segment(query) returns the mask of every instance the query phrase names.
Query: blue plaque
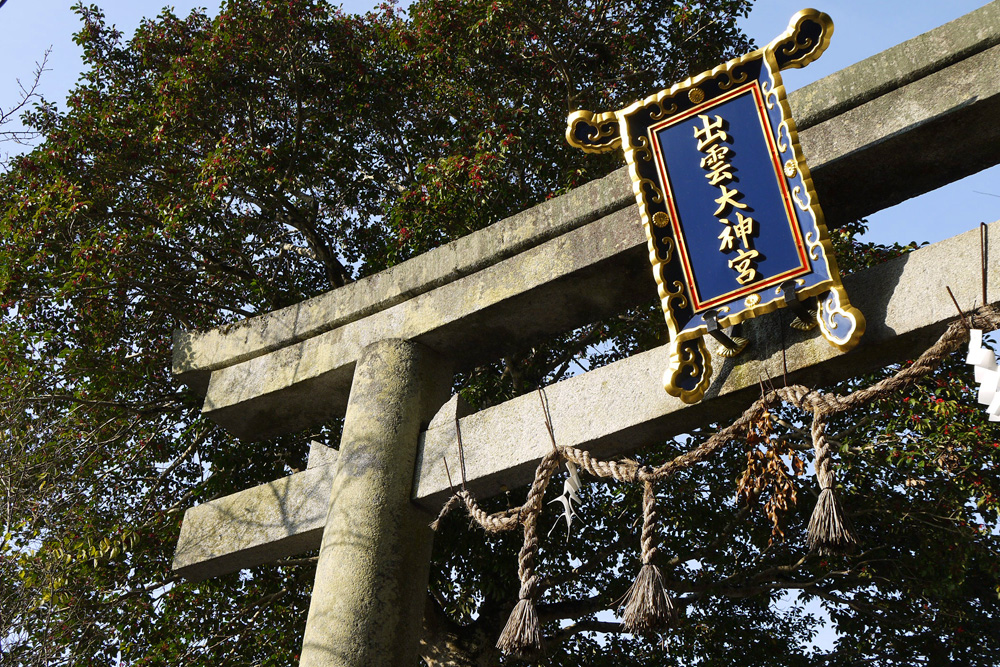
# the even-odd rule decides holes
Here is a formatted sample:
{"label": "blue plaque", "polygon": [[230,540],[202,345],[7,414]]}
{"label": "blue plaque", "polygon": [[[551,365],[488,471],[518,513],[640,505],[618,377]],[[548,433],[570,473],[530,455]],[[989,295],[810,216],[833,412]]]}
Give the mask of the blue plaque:
{"label": "blue plaque", "polygon": [[786,32],[765,47],[675,85],[620,110],[603,113],[576,111],[569,118],[567,137],[571,144],[589,152],[624,151],[648,241],[652,266],[671,339],[670,365],[663,380],[666,390],[689,404],[702,399],[713,371],[704,336],[707,332],[724,342],[718,351],[724,356],[736,355],[746,344],[745,339],[726,337],[719,329],[788,305],[800,315],[792,325],[804,330],[817,326],[827,339],[843,351],[854,346],[864,331],[863,315],[851,306],[842,285],[823,217],[799,143],[780,76],[780,69],[805,66],[820,56],[829,43],[834,27],[827,14],[805,9],[793,17]]}

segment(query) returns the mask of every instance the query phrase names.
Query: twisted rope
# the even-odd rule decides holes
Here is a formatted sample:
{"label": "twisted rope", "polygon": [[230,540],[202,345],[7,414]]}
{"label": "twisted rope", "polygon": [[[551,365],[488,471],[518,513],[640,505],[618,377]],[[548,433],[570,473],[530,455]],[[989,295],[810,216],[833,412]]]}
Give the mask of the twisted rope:
{"label": "twisted rope", "polygon": [[556,449],[546,454],[539,466],[534,483],[529,491],[527,499],[523,507],[525,515],[523,520],[524,534],[524,541],[518,557],[519,565],[519,577],[521,581],[520,600],[533,599],[537,587],[538,579],[534,574],[534,565],[538,547],[537,524],[541,510],[545,491],[552,476],[557,469],[561,458],[560,452]]}
{"label": "twisted rope", "polygon": [[834,488],[834,479],[830,457],[830,446],[826,436],[826,428],[828,417],[822,414],[817,414],[812,421],[811,434],[814,445],[815,456],[814,461],[815,474],[821,490],[826,490]]}
{"label": "twisted rope", "polygon": [[658,553],[657,545],[658,539],[658,516],[654,484],[647,481],[644,485],[643,506],[643,528],[641,536],[641,552],[643,565],[651,564]]}
{"label": "twisted rope", "polygon": [[523,506],[509,509],[490,514],[480,507],[471,493],[466,490],[462,490],[455,493],[442,508],[437,518],[430,525],[433,531],[437,531],[443,518],[458,506],[464,504],[469,517],[487,532],[494,533],[509,531],[515,528],[521,524],[520,516],[523,510]]}
{"label": "twisted rope", "polygon": [[[867,388],[863,388],[845,396],[817,391],[801,385],[792,385],[774,390],[757,400],[733,423],[717,432],[697,447],[655,468],[644,468],[635,461],[628,459],[611,461],[594,458],[589,452],[570,447],[561,447],[546,455],[539,464],[533,484],[524,505],[491,515],[479,508],[471,494],[466,491],[457,492],[442,509],[439,520],[460,502],[464,503],[472,519],[489,532],[507,531],[523,522],[531,506],[540,506],[542,495],[562,456],[596,477],[614,479],[621,482],[662,481],[678,470],[707,460],[729,442],[743,437],[765,411],[782,400],[815,416],[829,417],[893,393],[937,368],[943,360],[968,340],[968,334],[961,322],[956,321],[946,329],[939,339],[909,366]],[[973,326],[989,330],[1000,328],[1000,309],[992,306],[979,309],[972,317]],[[823,452],[820,463],[822,468],[830,450],[822,447],[817,453]]]}
{"label": "twisted rope", "polygon": [[658,467],[648,470],[639,471],[638,477],[643,481],[662,481],[679,470],[707,460],[729,442],[745,435],[755,423],[769,407],[777,402],[776,396],[772,392],[755,401],[733,424],[720,430],[696,448],[678,456]]}
{"label": "twisted rope", "polygon": [[[765,411],[782,401],[814,415],[814,424],[817,415],[827,418],[893,393],[937,368],[943,360],[968,340],[968,333],[959,321],[949,326],[939,339],[909,366],[869,387],[863,388],[846,395],[825,393],[800,385],[791,385],[773,390],[754,402],[730,425],[720,430],[698,446],[655,468],[644,467],[632,459],[606,460],[595,458],[587,451],[565,446],[548,453],[540,462],[524,505],[492,514],[487,513],[479,507],[471,493],[459,490],[446,504],[432,527],[459,504],[464,504],[471,518],[487,532],[507,531],[523,523],[533,507],[539,507],[549,480],[557,468],[560,457],[572,462],[596,477],[614,479],[621,482],[653,482],[662,481],[677,471],[707,460],[729,442],[742,438]],[[989,330],[1000,328],[1000,308],[988,307],[979,310],[973,317],[973,325]],[[829,447],[816,448],[818,464],[823,471],[828,469]]]}
{"label": "twisted rope", "polygon": [[822,555],[830,555],[847,552],[857,544],[857,540],[849,523],[839,504],[835,490],[835,478],[832,470],[831,449],[825,433],[829,416],[821,412],[814,416],[811,431],[815,451],[814,466],[817,480],[821,489],[819,497],[810,519],[807,532],[807,543],[810,549]]}
{"label": "twisted rope", "polygon": [[[826,435],[826,425],[832,416],[888,396],[937,368],[943,360],[968,341],[968,332],[962,322],[956,321],[949,326],[936,342],[911,364],[879,382],[846,395],[820,392],[801,385],[791,385],[770,391],[752,404],[730,425],[720,430],[698,446],[655,468],[646,467],[631,459],[609,461],[593,457],[589,452],[571,447],[554,447],[539,462],[532,485],[522,506],[491,514],[480,508],[470,492],[463,490],[452,495],[431,527],[437,529],[442,518],[463,503],[470,517],[485,530],[492,533],[511,530],[521,524],[524,529],[524,541],[518,557],[519,599],[497,645],[506,654],[541,648],[541,632],[533,601],[539,589],[539,579],[534,571],[538,548],[537,525],[545,491],[561,460],[567,459],[596,477],[644,484],[643,509],[644,522],[641,540],[643,569],[627,595],[623,625],[637,632],[653,629],[669,621],[673,613],[673,605],[664,587],[662,574],[653,562],[657,553],[658,516],[654,485],[680,470],[709,459],[731,441],[742,439],[767,410],[782,401],[813,415],[811,431],[815,457],[814,464],[820,495],[809,524],[808,547],[822,554],[842,551],[856,545],[856,539],[836,497],[831,448]],[[1000,307],[986,306],[971,316],[972,327],[992,330],[1000,328]]]}
{"label": "twisted rope", "polygon": [[667,592],[661,571],[653,562],[658,552],[658,515],[656,504],[655,488],[653,482],[648,481],[644,483],[643,508],[643,526],[641,538],[642,567],[635,581],[627,593],[623,605],[622,622],[624,630],[634,633],[644,632],[664,627],[673,619],[674,605]]}
{"label": "twisted rope", "polygon": [[539,579],[534,571],[538,548],[537,525],[546,488],[561,459],[560,451],[555,448],[542,459],[536,472],[536,476],[523,507],[524,540],[518,556],[518,572],[521,583],[518,602],[515,606],[507,623],[498,640],[497,648],[506,654],[522,654],[541,649],[541,630],[534,604],[534,600],[537,593]]}
{"label": "twisted rope", "polygon": [[638,474],[641,467],[639,463],[633,460],[627,459],[616,461],[609,461],[593,458],[589,452],[570,447],[564,447],[560,450],[565,459],[573,463],[582,469],[597,477],[604,478],[611,478],[621,482],[634,482],[638,480]]}

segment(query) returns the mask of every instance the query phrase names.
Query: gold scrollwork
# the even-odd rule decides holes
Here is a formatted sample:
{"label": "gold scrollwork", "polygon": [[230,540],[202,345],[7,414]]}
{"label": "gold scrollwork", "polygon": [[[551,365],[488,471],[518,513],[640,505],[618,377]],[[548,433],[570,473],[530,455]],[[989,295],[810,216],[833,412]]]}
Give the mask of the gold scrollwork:
{"label": "gold scrollwork", "polygon": [[664,375],[664,386],[667,392],[689,405],[701,400],[709,385],[713,369],[707,347],[703,337],[670,341],[669,364]]}
{"label": "gold scrollwork", "polygon": [[656,258],[659,262],[668,263],[672,260],[672,257],[674,244],[671,238],[663,238],[660,243],[655,243],[656,253]]}
{"label": "gold scrollwork", "polygon": [[[673,103],[668,107],[665,107],[662,102],[657,101],[655,102],[650,102],[648,107],[650,110],[650,121],[658,121],[676,112],[678,108],[677,104]],[[654,107],[660,111],[653,111]]]}
{"label": "gold scrollwork", "polygon": [[776,91],[772,86],[772,82],[765,80],[761,85],[761,91],[763,92],[765,104],[768,109],[773,109],[779,98]]}
{"label": "gold scrollwork", "polygon": [[[606,153],[619,149],[622,143],[617,116],[615,112],[598,114],[585,110],[578,110],[569,115],[567,124],[566,137],[569,144],[589,153]],[[581,137],[577,137],[577,132],[582,127],[583,133]]]}
{"label": "gold scrollwork", "polygon": [[845,351],[857,344],[865,329],[865,319],[862,313],[848,303],[841,305],[840,288],[835,288],[819,299],[819,310],[817,319],[821,333],[826,339],[840,349]]}
{"label": "gold scrollwork", "polygon": [[791,41],[781,46],[780,49],[781,54],[790,58],[800,51],[808,51],[812,49],[814,45],[814,41],[810,38],[804,38],[801,44],[794,38]]}
{"label": "gold scrollwork", "polygon": [[[787,120],[783,120],[778,126],[777,137],[777,146],[780,152],[785,153],[791,144],[791,135],[789,126]],[[785,138],[782,137],[782,132],[784,130]],[[787,138],[787,143],[784,139]]]}
{"label": "gold scrollwork", "polygon": [[644,136],[638,136],[635,143],[631,147],[633,150],[633,154],[636,159],[646,162],[650,161],[652,158],[652,153],[649,140]]}
{"label": "gold scrollwork", "polygon": [[823,253],[822,244],[818,230],[810,230],[805,235],[805,240],[810,258],[814,261],[819,261]]}
{"label": "gold scrollwork", "polygon": [[735,70],[728,71],[724,73],[726,80],[719,83],[720,90],[727,90],[734,85],[742,84],[748,79],[749,75],[745,70],[733,76]]}
{"label": "gold scrollwork", "polygon": [[[793,198],[800,209],[805,212],[810,212],[811,197],[808,191],[804,191],[802,187],[797,185],[793,188],[792,193]],[[804,193],[805,199],[800,198]]]}
{"label": "gold scrollwork", "polygon": [[597,143],[601,140],[609,136],[613,135],[618,128],[616,124],[611,122],[607,122],[603,123],[599,123],[591,126],[591,130],[587,136],[588,142]]}
{"label": "gold scrollwork", "polygon": [[813,9],[804,9],[792,17],[785,32],[773,40],[763,49],[775,58],[780,69],[801,68],[818,59],[829,45],[833,29],[833,23],[828,15]]}
{"label": "gold scrollwork", "polygon": [[669,287],[667,282],[663,282],[659,287],[659,294],[661,301],[661,306],[665,313],[671,310],[675,307],[675,300],[677,308],[684,308],[689,304],[685,292],[685,287],[683,282],[674,280],[672,285],[675,289],[672,291]]}
{"label": "gold scrollwork", "polygon": [[648,185],[653,193],[649,200],[654,203],[662,203],[664,199],[663,193],[651,179],[643,177],[640,177],[638,183],[640,190],[643,185]]}

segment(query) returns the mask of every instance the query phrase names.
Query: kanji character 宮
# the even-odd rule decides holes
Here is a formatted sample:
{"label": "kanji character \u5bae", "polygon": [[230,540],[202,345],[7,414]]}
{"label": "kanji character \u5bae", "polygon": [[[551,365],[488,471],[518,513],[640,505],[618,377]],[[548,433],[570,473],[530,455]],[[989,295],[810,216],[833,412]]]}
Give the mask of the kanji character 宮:
{"label": "kanji character \u5bae", "polygon": [[729,267],[736,270],[739,274],[736,279],[741,285],[745,285],[757,279],[758,275],[756,267],[753,261],[759,256],[759,252],[754,249],[740,249],[737,256],[728,263]]}

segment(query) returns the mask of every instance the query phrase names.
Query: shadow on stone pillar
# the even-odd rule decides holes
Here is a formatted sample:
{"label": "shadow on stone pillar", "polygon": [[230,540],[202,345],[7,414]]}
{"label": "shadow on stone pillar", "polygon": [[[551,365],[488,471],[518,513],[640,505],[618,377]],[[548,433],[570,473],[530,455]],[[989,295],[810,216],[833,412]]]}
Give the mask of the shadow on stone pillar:
{"label": "shadow on stone pillar", "polygon": [[410,501],[419,434],[434,413],[449,397],[452,380],[451,367],[423,345],[401,340],[385,340],[368,346],[357,363],[351,390],[302,649],[300,665],[304,667],[411,667],[416,663],[432,545],[431,518]]}

